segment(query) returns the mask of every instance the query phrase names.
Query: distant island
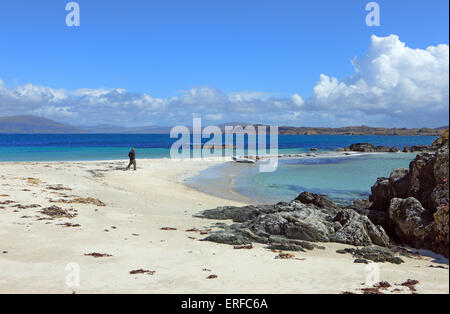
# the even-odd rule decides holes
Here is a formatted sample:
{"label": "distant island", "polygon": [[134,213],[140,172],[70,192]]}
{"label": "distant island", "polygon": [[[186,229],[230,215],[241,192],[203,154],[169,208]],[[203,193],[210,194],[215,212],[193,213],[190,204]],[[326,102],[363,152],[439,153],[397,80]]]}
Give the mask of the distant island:
{"label": "distant island", "polygon": [[129,128],[111,125],[83,126],[75,126],[58,122],[45,118],[29,115],[22,116],[0,117],[0,134],[169,134],[171,129],[170,127],[149,126]]}
{"label": "distant island", "polygon": [[23,116],[0,117],[0,133],[21,134],[33,134],[40,133],[44,134],[53,133],[57,134],[76,133],[80,133],[80,130],[75,127],[69,125],[56,122],[52,120],[34,116],[28,115]]}
{"label": "distant island", "polygon": [[[112,125],[103,125],[83,127],[61,123],[45,118],[29,115],[22,116],[0,117],[0,133],[3,134],[99,134],[169,134],[172,127],[156,126],[146,126],[129,128]],[[438,128],[385,128],[365,126],[353,126],[337,128],[317,127],[305,127],[279,126],[279,135],[369,135],[426,136],[438,136],[449,127],[445,126]],[[226,123],[219,125],[223,130],[225,125],[240,125],[245,126],[251,124],[243,123]],[[264,125],[258,124],[254,124],[255,127]]]}
{"label": "distant island", "polygon": [[386,128],[363,126],[355,126],[336,128],[324,128],[295,127],[283,126],[279,128],[279,133],[285,135],[388,135],[409,136],[413,135],[418,136],[438,136],[449,127],[446,126],[435,128],[410,128],[412,129],[404,128]]}

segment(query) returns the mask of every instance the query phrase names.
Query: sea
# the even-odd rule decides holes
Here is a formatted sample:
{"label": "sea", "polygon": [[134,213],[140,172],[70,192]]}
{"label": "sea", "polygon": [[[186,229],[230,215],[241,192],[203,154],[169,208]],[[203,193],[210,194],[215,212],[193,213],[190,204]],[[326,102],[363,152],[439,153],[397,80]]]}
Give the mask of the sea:
{"label": "sea", "polygon": [[[422,136],[362,136],[322,135],[279,135],[278,140],[279,154],[304,154],[298,158],[280,158],[276,172],[259,172],[258,165],[229,163],[223,164],[210,168],[187,180],[186,184],[202,191],[222,197],[257,203],[270,203],[291,200],[304,191],[323,194],[338,202],[345,204],[359,198],[367,198],[370,193],[370,188],[378,177],[388,176],[392,170],[402,167],[407,167],[417,154],[411,153],[384,153],[358,154],[350,156],[336,153],[336,149],[345,147],[351,144],[368,142],[375,145],[396,146],[401,149],[405,146],[431,144],[436,137]],[[170,148],[177,139],[163,134],[0,134],[0,162],[20,162],[31,161],[35,162],[68,161],[126,160],[131,146],[136,148],[137,158],[170,158]],[[317,149],[312,156],[308,156],[313,147]],[[203,143],[209,139],[202,139]]]}

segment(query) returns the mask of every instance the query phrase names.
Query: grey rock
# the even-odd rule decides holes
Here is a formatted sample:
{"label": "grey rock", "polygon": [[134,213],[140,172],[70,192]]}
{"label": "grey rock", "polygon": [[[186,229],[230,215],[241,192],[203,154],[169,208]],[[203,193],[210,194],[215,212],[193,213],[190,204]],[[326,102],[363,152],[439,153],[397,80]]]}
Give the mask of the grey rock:
{"label": "grey rock", "polygon": [[368,213],[367,217],[376,225],[382,226],[386,230],[390,229],[388,227],[389,216],[387,212],[385,211],[372,210]]}
{"label": "grey rock", "polygon": [[204,240],[222,243],[235,244],[247,244],[252,242],[269,243],[271,248],[281,247],[296,250],[312,248],[316,246],[304,244],[308,242],[335,242],[361,246],[374,245],[388,246],[390,241],[382,227],[374,225],[367,216],[361,215],[350,208],[343,208],[329,200],[325,196],[308,193],[303,193],[290,203],[279,203],[274,205],[238,207],[223,207],[212,210],[207,210],[197,216],[200,217],[218,219],[231,219],[236,222],[241,222],[226,227],[222,230],[209,236]]}
{"label": "grey rock", "polygon": [[251,244],[252,242],[246,238],[241,235],[222,231],[218,231],[213,233],[204,239],[208,241],[219,243],[235,245],[244,245]]}
{"label": "grey rock", "polygon": [[391,200],[391,205],[389,209],[389,218],[392,230],[399,241],[405,243],[410,243],[415,247],[423,247],[427,245],[427,243],[431,243],[435,235],[426,227],[431,223],[433,219],[428,211],[425,210],[417,199],[411,197],[406,199],[401,199],[395,198]]}
{"label": "grey rock", "polygon": [[386,211],[389,206],[392,192],[390,188],[389,179],[384,177],[379,177],[376,182],[371,188],[371,194],[369,199],[372,203],[370,210]]}
{"label": "grey rock", "polygon": [[377,151],[375,146],[373,144],[367,143],[356,143],[354,144],[353,144],[348,147],[344,148],[345,151],[366,152],[375,152]]}
{"label": "grey rock", "polygon": [[354,258],[369,260],[378,263],[382,263],[387,262],[395,264],[400,264],[405,262],[401,258],[396,256],[392,251],[386,248],[375,246],[368,247],[364,247],[360,249],[352,248],[348,248],[336,251],[336,253],[343,254],[347,254],[347,253],[351,254]]}
{"label": "grey rock", "polygon": [[403,150],[403,152],[421,152],[430,151],[432,150],[432,146],[430,145],[416,145],[414,146],[405,146]]}
{"label": "grey rock", "polygon": [[359,259],[355,259],[354,262],[354,263],[369,264],[369,260],[368,262],[367,260],[358,258]]}
{"label": "grey rock", "polygon": [[373,144],[369,143],[355,143],[343,149],[343,151],[365,152],[367,153],[370,152],[385,152],[390,153],[397,152],[401,151],[396,147],[380,146],[374,146]]}
{"label": "grey rock", "polygon": [[316,194],[307,192],[302,192],[295,200],[300,202],[304,204],[313,204],[320,208],[324,209],[331,210],[330,212],[335,213],[335,211],[341,209],[341,207],[327,198],[325,195]]}
{"label": "grey rock", "polygon": [[400,242],[419,248],[430,249],[449,257],[448,242],[448,218],[449,196],[449,157],[448,130],[430,146],[405,147],[405,151],[421,151],[410,164],[408,169],[404,168],[394,170],[388,178],[379,178],[376,183],[372,186],[370,199],[371,203],[370,210],[367,216],[376,224],[384,227],[388,234]]}

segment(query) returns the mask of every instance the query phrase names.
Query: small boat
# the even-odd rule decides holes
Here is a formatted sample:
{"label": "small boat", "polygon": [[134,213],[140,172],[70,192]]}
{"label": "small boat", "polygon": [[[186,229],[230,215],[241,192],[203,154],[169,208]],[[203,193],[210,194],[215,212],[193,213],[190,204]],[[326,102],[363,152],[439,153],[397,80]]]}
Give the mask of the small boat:
{"label": "small boat", "polygon": [[256,162],[256,160],[248,158],[238,157],[233,157],[233,159],[235,162],[242,163],[250,163],[255,164]]}

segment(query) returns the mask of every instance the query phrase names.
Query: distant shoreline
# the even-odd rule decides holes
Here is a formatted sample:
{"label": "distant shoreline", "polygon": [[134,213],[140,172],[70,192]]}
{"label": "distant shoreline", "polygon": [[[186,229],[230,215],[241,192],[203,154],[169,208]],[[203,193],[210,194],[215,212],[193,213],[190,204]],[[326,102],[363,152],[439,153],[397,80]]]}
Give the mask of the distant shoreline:
{"label": "distant shoreline", "polygon": [[[383,133],[355,133],[351,134],[341,133],[328,133],[302,134],[291,134],[281,130],[278,135],[285,136],[323,136],[321,135],[330,136],[394,136],[398,137],[407,136],[421,136],[425,137],[434,136],[439,136],[441,133],[441,131],[427,134],[419,133],[407,133],[403,134]],[[54,133],[50,132],[36,133],[27,133],[23,132],[15,133],[4,132],[0,131],[0,135],[161,135],[170,136],[170,133],[87,133],[83,132],[73,133]]]}
{"label": "distant shoreline", "polygon": [[[170,134],[172,126],[157,126],[153,125],[134,127],[124,127],[112,125],[76,126],[59,122],[41,117],[29,115],[21,116],[0,117],[0,134],[98,134],[126,135],[141,134],[166,135]],[[335,128],[329,127],[312,127],[278,126],[279,135],[380,135],[403,136],[438,136],[442,131],[446,130],[449,126],[443,126],[436,128],[420,127],[422,128],[395,128],[373,127],[363,125],[359,126],[348,126]],[[269,125],[265,124],[238,122],[228,122],[216,125],[224,132],[226,126],[238,126],[269,127]],[[188,126],[189,130],[193,128]]]}

